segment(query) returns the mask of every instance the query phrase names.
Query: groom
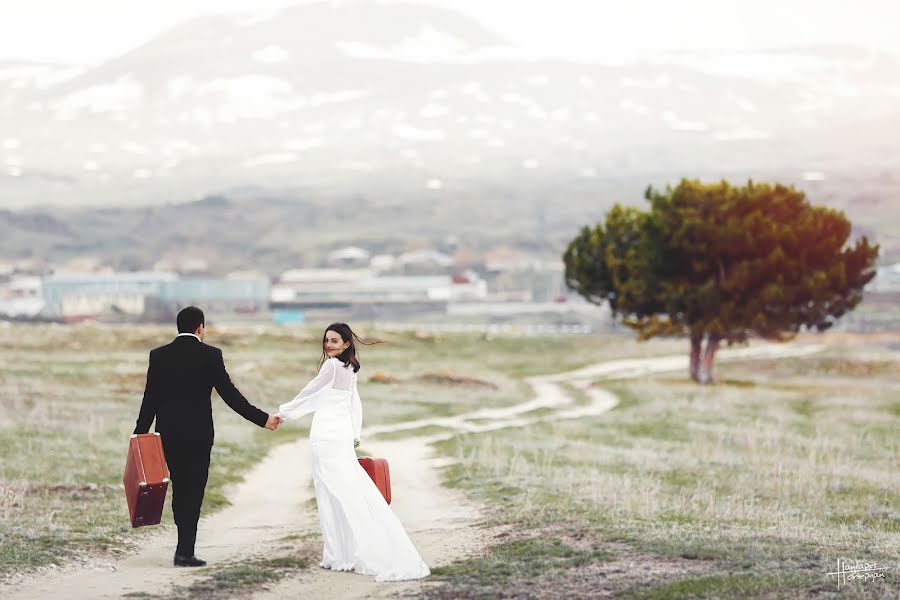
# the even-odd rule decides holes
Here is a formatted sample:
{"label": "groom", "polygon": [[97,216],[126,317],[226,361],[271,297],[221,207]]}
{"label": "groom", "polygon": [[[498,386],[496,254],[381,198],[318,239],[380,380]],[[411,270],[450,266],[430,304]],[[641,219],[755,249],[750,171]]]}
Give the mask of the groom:
{"label": "groom", "polygon": [[172,509],[178,532],[178,543],[174,557],[174,566],[197,567],[207,564],[194,555],[198,521],[207,480],[214,435],[210,395],[213,386],[229,407],[246,419],[265,429],[276,430],[282,422],[277,416],[270,415],[251,405],[232,383],[226,371],[221,350],[203,343],[205,335],[205,317],[201,309],[191,306],[180,311],[177,316],[178,335],[170,344],[151,350],[144,394],[134,434],[147,433],[155,417],[156,431],[160,434],[172,484]]}

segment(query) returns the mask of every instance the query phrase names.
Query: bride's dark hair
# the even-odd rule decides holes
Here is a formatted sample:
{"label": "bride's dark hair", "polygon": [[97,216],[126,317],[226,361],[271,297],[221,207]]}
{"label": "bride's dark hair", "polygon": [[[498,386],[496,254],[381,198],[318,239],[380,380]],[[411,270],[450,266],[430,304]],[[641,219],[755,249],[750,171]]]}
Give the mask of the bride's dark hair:
{"label": "bride's dark hair", "polygon": [[355,342],[365,345],[371,345],[383,342],[380,340],[370,340],[361,338],[353,332],[349,325],[345,323],[333,323],[328,326],[323,334],[322,343],[322,356],[319,363],[319,369],[328,358],[324,348],[328,331],[334,331],[339,334],[343,342],[349,342],[349,346],[341,354],[336,357],[343,362],[345,367],[352,365],[354,372],[358,372],[361,367],[357,354]]}

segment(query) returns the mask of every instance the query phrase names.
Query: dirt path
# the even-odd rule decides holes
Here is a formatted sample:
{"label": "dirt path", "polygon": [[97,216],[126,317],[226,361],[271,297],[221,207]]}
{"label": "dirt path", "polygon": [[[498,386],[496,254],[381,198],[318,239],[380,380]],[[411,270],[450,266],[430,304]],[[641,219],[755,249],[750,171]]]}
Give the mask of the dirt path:
{"label": "dirt path", "polygon": [[[426,419],[363,429],[364,448],[373,454],[390,458],[394,509],[429,566],[445,565],[483,550],[491,533],[478,526],[482,508],[471,503],[463,494],[440,485],[439,468],[449,461],[434,456],[430,443],[463,432],[481,432],[531,424],[540,421],[580,418],[602,414],[615,406],[617,397],[590,384],[599,379],[643,376],[650,373],[687,370],[686,356],[611,361],[566,373],[527,379],[535,391],[535,398],[513,406],[478,410],[454,417]],[[234,490],[229,507],[201,520],[197,554],[214,565],[272,553],[284,538],[318,533],[318,522],[314,505],[307,443],[305,439],[275,447]],[[171,527],[149,540],[140,553],[115,562],[97,564],[92,568],[69,568],[58,573],[47,572],[12,588],[0,589],[0,598],[28,600],[55,597],[62,594],[71,599],[119,598],[128,593],[164,594],[175,585],[187,585],[209,569],[174,569],[171,564],[176,532]],[[416,591],[428,582],[375,583],[371,578],[350,573],[335,573],[315,567],[253,596],[261,600],[296,598],[385,598]],[[762,346],[721,352],[721,361],[808,355],[823,350],[823,346]],[[445,427],[447,433],[412,437],[396,441],[382,440],[378,435],[412,430],[426,426]],[[580,404],[558,383],[568,383],[586,392],[589,402]],[[529,417],[529,411],[549,408],[554,412]]]}

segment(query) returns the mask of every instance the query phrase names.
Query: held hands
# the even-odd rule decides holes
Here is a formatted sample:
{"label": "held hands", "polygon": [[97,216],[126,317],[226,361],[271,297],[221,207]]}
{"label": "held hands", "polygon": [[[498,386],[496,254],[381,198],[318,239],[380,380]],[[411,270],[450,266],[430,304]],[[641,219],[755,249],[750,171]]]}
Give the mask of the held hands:
{"label": "held hands", "polygon": [[277,430],[284,421],[284,418],[279,415],[269,415],[269,416],[264,427],[270,430]]}

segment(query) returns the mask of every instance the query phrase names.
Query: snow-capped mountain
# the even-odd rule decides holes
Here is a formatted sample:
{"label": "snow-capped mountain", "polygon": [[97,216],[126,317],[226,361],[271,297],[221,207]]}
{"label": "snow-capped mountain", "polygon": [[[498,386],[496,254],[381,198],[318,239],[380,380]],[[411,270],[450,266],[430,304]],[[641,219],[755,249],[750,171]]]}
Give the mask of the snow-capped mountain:
{"label": "snow-capped mountain", "polygon": [[614,66],[542,59],[524,55],[475,21],[447,9],[420,5],[361,2],[308,4],[256,19],[209,17],[192,20],[107,63],[85,70],[60,65],[0,63],[0,205],[7,208],[59,204],[127,206],[187,201],[211,192],[248,186],[365,195],[374,202],[393,203],[398,198],[454,198],[454,194],[497,194],[497,190],[573,189],[586,198],[601,180],[635,177],[646,185],[649,175],[695,176],[780,170],[816,181],[835,169],[891,165],[900,147],[900,64],[891,56],[854,47],[815,47],[725,55],[670,54],[647,63]]}

